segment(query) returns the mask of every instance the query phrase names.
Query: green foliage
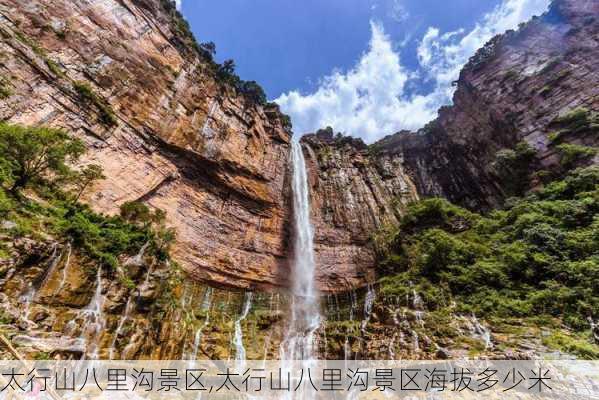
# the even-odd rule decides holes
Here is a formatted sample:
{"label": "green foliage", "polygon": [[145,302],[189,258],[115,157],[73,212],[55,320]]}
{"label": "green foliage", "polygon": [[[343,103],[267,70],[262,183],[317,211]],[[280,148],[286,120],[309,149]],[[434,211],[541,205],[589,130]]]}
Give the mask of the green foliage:
{"label": "green foliage", "polygon": [[585,359],[595,360],[599,358],[599,352],[596,347],[592,345],[589,341],[579,337],[566,334],[566,333],[558,331],[543,339],[543,344],[550,348],[559,350],[568,353],[577,355]]}
{"label": "green foliage", "polygon": [[51,357],[49,353],[47,352],[39,352],[35,354],[34,359],[40,361],[46,361],[51,360]]}
{"label": "green foliage", "polygon": [[[388,250],[380,264],[386,275],[380,282],[382,295],[391,298],[404,298],[412,288],[418,290],[430,310],[439,309],[452,299],[457,303],[459,312],[474,312],[489,318],[527,317],[547,315],[561,318],[564,323],[576,330],[588,329],[587,317],[599,311],[599,167],[593,166],[573,171],[561,181],[554,182],[525,198],[514,199],[506,209],[495,211],[486,216],[477,215],[440,199],[428,199],[410,205],[398,228],[387,235]],[[587,351],[580,347],[578,353]]]}
{"label": "green foliage", "polygon": [[556,148],[560,156],[560,164],[565,168],[570,168],[576,165],[577,163],[587,159],[593,156],[597,153],[597,149],[592,147],[584,146],[573,144],[566,143],[557,146]]}
{"label": "green foliage", "polygon": [[111,106],[92,89],[90,85],[85,82],[78,81],[73,83],[73,87],[82,101],[88,106],[97,108],[100,119],[103,123],[109,126],[115,126],[117,123],[117,119]]}
{"label": "green foliage", "polygon": [[[120,216],[104,216],[77,202],[82,190],[94,181],[103,177],[101,168],[96,165],[89,165],[77,171],[73,171],[66,164],[77,160],[84,150],[82,142],[72,138],[63,131],[50,128],[0,124],[0,200],[0,216],[16,223],[17,227],[5,233],[14,236],[28,236],[45,240],[49,235],[73,243],[80,253],[108,268],[116,269],[122,256],[136,254],[144,244],[149,243],[147,253],[161,260],[167,260],[170,245],[174,239],[174,231],[165,227],[165,212],[158,210],[152,212],[144,205],[137,203],[127,203],[124,207],[126,219]],[[21,196],[17,199],[6,194],[5,185],[18,189],[30,186],[43,201],[39,202]],[[74,194],[70,194],[54,184],[60,178],[69,182],[73,181]]]}
{"label": "green foliage", "polygon": [[0,189],[0,217],[4,217],[14,206],[12,199],[9,197],[3,189]]}
{"label": "green foliage", "polygon": [[77,191],[74,201],[78,201],[84,190],[96,180],[104,179],[106,177],[103,175],[102,168],[98,165],[92,164],[86,166],[79,171],[75,175],[75,184]]}
{"label": "green foliage", "polygon": [[585,126],[588,122],[590,114],[588,110],[582,107],[574,109],[562,116],[557,118],[552,122],[567,125],[572,129],[576,129]]}
{"label": "green foliage", "polygon": [[48,67],[53,74],[59,77],[65,77],[65,73],[64,72],[58,64],[52,60],[46,58],[45,62]]}
{"label": "green foliage", "polygon": [[267,102],[267,98],[265,93],[261,86],[257,82],[253,81],[240,81],[237,87],[239,92],[245,95],[247,99],[256,104],[265,105]]}
{"label": "green foliage", "polygon": [[70,137],[66,132],[56,129],[41,127],[29,127],[0,123],[0,154],[2,174],[2,181],[9,184],[11,192],[16,193],[33,182],[60,178],[70,174],[71,170],[66,163],[75,161],[81,156],[84,150],[84,145],[80,140]]}
{"label": "green foliage", "polygon": [[122,218],[129,222],[134,223],[145,223],[150,222],[152,214],[149,208],[144,204],[140,202],[134,201],[123,203],[120,208],[120,214]]}
{"label": "green foliage", "polygon": [[502,183],[509,195],[522,195],[528,187],[530,172],[530,166],[536,155],[536,151],[524,141],[517,144],[514,149],[503,149],[497,152],[494,167],[502,181]]}
{"label": "green foliage", "polygon": [[286,114],[281,114],[281,117],[283,128],[289,131],[292,129],[292,123],[290,117]]}
{"label": "green foliage", "polygon": [[8,82],[4,77],[0,77],[0,99],[5,99],[9,97],[13,94],[13,92],[10,87]]}

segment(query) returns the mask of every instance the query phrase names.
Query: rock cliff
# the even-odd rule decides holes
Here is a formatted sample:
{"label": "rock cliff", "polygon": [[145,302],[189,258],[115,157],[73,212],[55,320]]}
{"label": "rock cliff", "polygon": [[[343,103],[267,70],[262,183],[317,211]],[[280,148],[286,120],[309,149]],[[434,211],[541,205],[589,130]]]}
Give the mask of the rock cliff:
{"label": "rock cliff", "polygon": [[[194,42],[184,21],[177,16],[169,0],[33,1],[3,0],[0,5],[2,43],[0,118],[11,122],[60,126],[85,140],[89,149],[84,162],[101,164],[107,177],[86,193],[85,200],[100,212],[115,213],[125,201],[138,200],[166,212],[169,223],[178,230],[174,258],[194,277],[214,285],[263,290],[287,286],[290,214],[288,161],[290,133],[285,120],[275,105],[261,104],[220,79],[211,62]],[[483,209],[498,205],[510,194],[497,167],[497,152],[524,140],[536,151],[525,177],[533,187],[547,174],[559,174],[561,143],[597,145],[599,4],[591,0],[556,0],[547,14],[522,25],[519,29],[494,38],[470,60],[461,73],[452,106],[442,108],[437,119],[418,132],[399,132],[367,147],[358,140],[335,138],[327,132],[306,136],[303,142],[310,175],[318,264],[318,284],[323,291],[337,291],[364,285],[375,277],[376,261],[370,238],[374,232],[396,222],[406,203],[425,196],[442,196],[471,208]]]}
{"label": "rock cliff", "polygon": [[[272,290],[287,286],[291,204],[288,167],[290,133],[288,123],[276,106],[257,101],[220,78],[205,50],[197,46],[168,0],[0,0],[0,120],[16,123],[62,127],[87,143],[84,162],[100,164],[107,178],[94,185],[83,197],[96,211],[114,215],[124,202],[137,200],[167,212],[166,220],[178,232],[172,255],[188,274],[180,274],[174,265],[142,251],[131,259],[119,254],[122,271],[108,271],[67,242],[44,231],[23,238],[13,221],[2,221],[0,237],[0,329],[25,356],[124,358],[229,358],[234,355],[233,332],[247,298],[238,289],[255,291],[248,317],[240,322],[249,359],[276,358],[283,335],[288,298]],[[419,293],[411,289],[405,299],[395,298],[365,285],[377,276],[377,255],[371,239],[374,233],[397,223],[407,203],[428,196],[443,196],[474,209],[498,206],[510,192],[497,167],[497,153],[525,140],[535,152],[523,175],[527,187],[536,185],[548,174],[560,175],[564,160],[559,147],[564,144],[598,146],[599,3],[592,0],[556,0],[549,13],[489,42],[462,70],[452,106],[442,108],[437,119],[418,132],[399,132],[371,145],[324,130],[304,136],[302,142],[309,171],[319,288],[332,294],[323,299],[326,320],[317,333],[320,357],[382,358],[386,357],[439,358],[484,354],[494,357],[528,356],[546,353],[538,328],[478,320],[473,316],[423,309]],[[590,157],[574,160],[574,164],[597,162]],[[12,357],[0,351],[0,358]]]}
{"label": "rock cliff", "polygon": [[374,145],[385,157],[394,156],[404,159],[404,165],[422,196],[442,196],[471,208],[486,208],[500,204],[508,193],[496,168],[497,152],[502,149],[512,149],[519,141],[526,141],[536,153],[534,162],[530,167],[530,182],[533,187],[540,176],[533,172],[557,173],[560,168],[559,144],[568,143],[595,147],[599,142],[597,128],[599,65],[599,3],[591,0],[556,0],[545,15],[520,26],[518,30],[495,37],[476,53],[461,72],[452,106],[441,108],[437,119],[418,132],[401,132],[387,137]]}
{"label": "rock cliff", "polygon": [[[557,0],[546,14],[493,39],[473,57],[460,73],[452,106],[440,108],[438,118],[417,132],[402,131],[367,146],[359,140],[340,136],[334,137],[332,130],[324,130],[302,138],[310,169],[317,254],[321,280],[332,287],[363,285],[374,273],[376,261],[371,239],[373,233],[397,221],[405,204],[422,197],[439,196],[475,210],[484,210],[501,205],[505,198],[515,194],[510,187],[520,178],[524,189],[533,188],[548,176],[558,177],[564,170],[563,144],[599,146],[599,62],[599,3],[591,0]],[[525,166],[509,165],[511,170],[524,169],[519,175],[503,176],[497,162],[500,150],[514,149],[522,140],[529,144],[531,155]],[[575,164],[587,164],[599,161],[597,156],[577,159]]]}
{"label": "rock cliff", "polygon": [[276,105],[259,105],[217,78],[210,62],[197,51],[183,20],[178,17],[169,1],[133,0],[74,1],[36,0],[32,1],[4,0],[0,3],[1,62],[3,98],[0,102],[0,118],[10,122],[34,125],[41,124],[62,127],[85,140],[89,148],[85,162],[102,165],[105,177],[84,198],[98,211],[114,214],[125,201],[139,200],[166,211],[168,221],[177,231],[176,259],[190,273],[213,284],[246,288],[272,288],[284,284],[287,250],[287,223],[290,210],[287,200],[287,165],[290,134]]}

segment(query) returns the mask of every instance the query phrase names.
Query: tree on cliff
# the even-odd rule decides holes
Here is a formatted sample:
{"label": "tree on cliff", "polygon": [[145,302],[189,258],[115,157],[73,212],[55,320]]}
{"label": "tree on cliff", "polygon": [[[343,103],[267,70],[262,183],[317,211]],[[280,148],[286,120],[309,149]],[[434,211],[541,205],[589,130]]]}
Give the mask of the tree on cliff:
{"label": "tree on cliff", "polygon": [[76,196],[75,194],[74,202],[78,202],[85,189],[88,187],[96,180],[104,179],[105,177],[103,174],[102,169],[99,165],[91,164],[93,165],[88,165],[81,170],[76,173],[75,176]]}
{"label": "tree on cliff", "polygon": [[33,182],[55,178],[63,178],[71,175],[72,171],[67,163],[75,161],[84,153],[85,147],[81,140],[71,137],[64,131],[57,129],[42,127],[27,127],[2,123],[0,123],[0,160],[2,160],[2,183],[8,185],[10,191],[15,195]]}

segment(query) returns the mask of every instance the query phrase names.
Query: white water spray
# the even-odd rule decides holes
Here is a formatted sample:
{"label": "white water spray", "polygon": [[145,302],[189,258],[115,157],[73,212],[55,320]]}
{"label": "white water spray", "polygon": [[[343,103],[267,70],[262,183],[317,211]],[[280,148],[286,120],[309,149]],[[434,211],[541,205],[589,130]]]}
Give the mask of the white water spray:
{"label": "white water spray", "polygon": [[71,243],[67,243],[66,248],[66,256],[63,269],[62,271],[62,275],[61,280],[56,290],[53,295],[54,296],[55,296],[61,292],[66,282],[68,276],[68,272],[70,264],[70,260],[72,252],[72,248]]}
{"label": "white water spray", "polygon": [[245,297],[242,313],[239,317],[235,322],[235,330],[234,343],[236,351],[236,361],[242,361],[246,360],[246,352],[245,348],[243,344],[243,335],[242,331],[241,322],[247,318],[250,308],[251,308],[252,294],[251,292],[246,292]]}
{"label": "white water spray", "polygon": [[370,320],[372,314],[372,310],[376,296],[376,293],[372,284],[368,284],[367,291],[364,302],[364,317],[361,324],[361,328],[362,332],[364,332]]}
{"label": "white water spray", "polygon": [[129,318],[131,311],[132,313],[133,304],[132,300],[133,296],[129,296],[125,308],[124,312],[119,321],[109,350],[109,359],[113,361],[115,353],[117,341],[123,329],[125,324]]}
{"label": "white water spray", "polygon": [[292,266],[292,293],[291,318],[287,333],[281,347],[281,359],[286,360],[309,360],[314,359],[314,334],[320,325],[321,321],[320,307],[315,286],[315,258],[313,241],[314,231],[310,219],[310,204],[307,171],[304,157],[300,143],[296,140],[292,140],[292,152],[291,156],[292,168],[292,182],[294,221],[294,254]]}
{"label": "white water spray", "polygon": [[201,311],[206,311],[206,316],[203,324],[196,330],[191,358],[192,360],[196,360],[197,358],[201,342],[203,331],[207,326],[210,322],[210,310],[212,302],[212,298],[213,288],[207,288],[204,296],[204,300],[201,307]]}
{"label": "white water spray", "polygon": [[93,296],[90,302],[83,312],[85,322],[82,329],[81,338],[87,341],[88,345],[85,353],[89,353],[92,360],[98,359],[100,348],[100,336],[101,336],[106,324],[103,313],[103,308],[105,299],[102,293],[103,289],[102,282],[102,269],[98,267],[96,281],[96,288]]}

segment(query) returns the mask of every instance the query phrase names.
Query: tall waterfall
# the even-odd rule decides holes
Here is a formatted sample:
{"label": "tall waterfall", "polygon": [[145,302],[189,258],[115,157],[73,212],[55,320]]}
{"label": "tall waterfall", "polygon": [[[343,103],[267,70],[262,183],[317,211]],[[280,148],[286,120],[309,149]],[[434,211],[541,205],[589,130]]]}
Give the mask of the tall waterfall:
{"label": "tall waterfall", "polygon": [[321,319],[319,302],[315,285],[315,261],[313,241],[314,233],[310,218],[310,206],[307,174],[304,156],[299,141],[294,139],[292,143],[292,181],[294,224],[294,254],[292,266],[292,293],[291,318],[285,339],[281,346],[281,359],[286,360],[308,360],[314,358],[314,334],[320,324]]}

